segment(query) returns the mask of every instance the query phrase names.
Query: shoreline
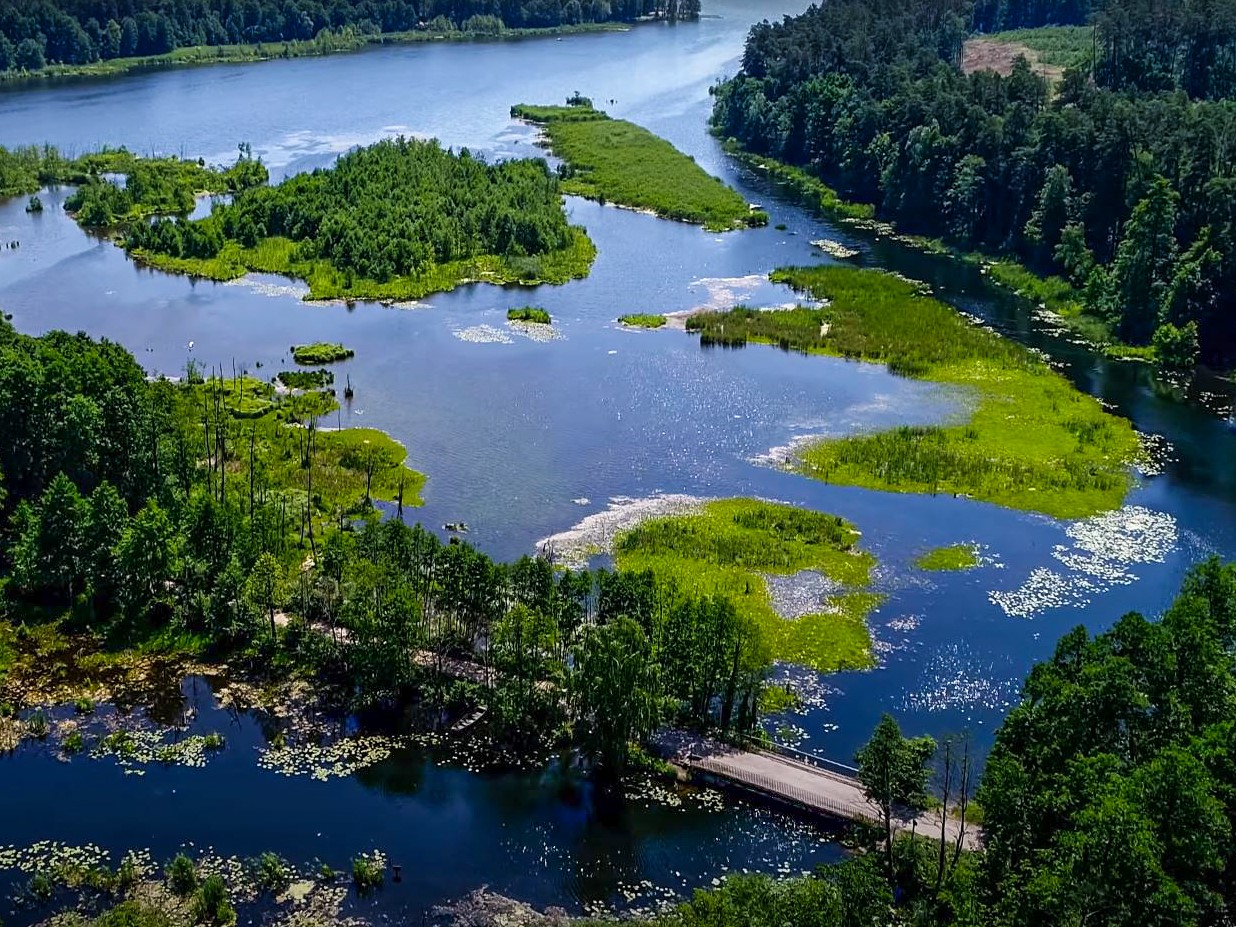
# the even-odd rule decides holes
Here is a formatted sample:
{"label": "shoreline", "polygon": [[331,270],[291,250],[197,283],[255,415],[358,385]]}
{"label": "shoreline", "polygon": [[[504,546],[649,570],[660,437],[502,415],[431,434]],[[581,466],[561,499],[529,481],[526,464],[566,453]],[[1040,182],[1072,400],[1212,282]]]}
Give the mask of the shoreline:
{"label": "shoreline", "polygon": [[530,28],[507,28],[499,33],[439,32],[422,31],[334,35],[325,40],[314,39],[208,46],[187,46],[159,55],[109,59],[82,65],[51,64],[37,71],[0,71],[0,93],[13,92],[59,83],[82,82],[158,71],[223,64],[250,64],[282,59],[331,56],[362,51],[370,48],[440,42],[461,43],[493,43],[592,34],[628,32],[635,27],[664,21],[659,19],[630,22],[617,21]]}

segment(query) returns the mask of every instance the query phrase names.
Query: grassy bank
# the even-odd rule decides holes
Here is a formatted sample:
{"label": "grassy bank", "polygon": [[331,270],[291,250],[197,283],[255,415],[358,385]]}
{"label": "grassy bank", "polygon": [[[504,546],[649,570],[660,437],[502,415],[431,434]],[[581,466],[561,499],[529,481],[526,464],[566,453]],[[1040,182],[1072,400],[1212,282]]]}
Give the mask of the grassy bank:
{"label": "grassy bank", "polygon": [[1081,292],[1059,276],[1040,276],[1011,257],[960,250],[938,239],[900,233],[892,225],[876,220],[874,206],[846,200],[835,190],[806,170],[745,151],[733,138],[723,141],[724,150],[736,160],[784,185],[797,196],[824,214],[857,228],[887,236],[917,250],[949,257],[980,267],[992,283],[1057,315],[1066,326],[1090,342],[1106,356],[1115,359],[1153,360],[1145,348],[1136,348],[1122,344],[1115,338],[1106,322],[1084,312]]}
{"label": "grassy bank", "polygon": [[972,569],[980,564],[977,550],[973,544],[957,544],[930,550],[915,558],[915,565],[920,569],[928,571],[962,571]]}
{"label": "grassy bank", "polygon": [[1073,519],[1120,507],[1132,483],[1128,465],[1140,451],[1131,423],[1105,412],[1097,400],[1076,390],[1038,357],[1017,344],[971,324],[945,304],[922,294],[916,285],[887,273],[837,266],[777,270],[772,278],[829,303],[825,308],[759,312],[742,309],[692,316],[686,324],[706,341],[734,345],[756,340],[793,350],[880,362],[903,375],[965,388],[975,401],[967,422],[957,426],[907,427],[849,438],[820,440],[800,451],[800,471],[823,481],[900,492],[961,494],[1008,507]]}
{"label": "grassy bank", "polygon": [[51,65],[37,71],[0,71],[0,84],[31,85],[55,80],[103,78],[179,67],[262,62],[272,60],[322,56],[356,51],[373,46],[447,42],[496,42],[590,33],[629,31],[633,26],[623,23],[587,23],[546,28],[503,28],[499,31],[427,30],[365,34],[346,29],[336,32],[325,32],[314,39],[234,45],[183,47],[162,55],[116,58],[84,65]]}
{"label": "grassy bank", "polygon": [[708,230],[723,231],[767,224],[767,214],[751,208],[737,192],[699,167],[694,160],[640,126],[623,120],[616,120],[588,105],[548,106],[518,105],[511,109],[512,116],[543,127],[553,153],[566,163],[563,192],[652,212],[661,217],[705,226]]}
{"label": "grassy bank", "polygon": [[[872,666],[871,642],[865,619],[882,597],[866,591],[875,558],[857,548],[859,533],[853,526],[836,516],[750,499],[731,499],[709,502],[699,514],[654,518],[614,538],[613,559],[621,569],[650,570],[692,595],[722,595],[730,599],[738,610],[758,623],[767,637],[774,659],[806,665],[824,672]],[[765,575],[789,576],[803,571],[819,572],[837,587],[820,612],[787,619],[776,612]]]}
{"label": "grassy bank", "polygon": [[582,228],[573,227],[570,247],[536,256],[516,257],[485,255],[431,266],[421,274],[397,276],[383,282],[352,275],[325,260],[301,261],[294,259],[295,243],[283,238],[266,239],[250,249],[229,241],[216,257],[207,259],[173,257],[138,248],[131,255],[144,265],[163,271],[222,282],[237,279],[250,272],[273,273],[303,279],[309,286],[308,300],[359,299],[403,301],[419,299],[434,293],[445,292],[470,283],[517,285],[563,284],[588,275],[597,250]]}

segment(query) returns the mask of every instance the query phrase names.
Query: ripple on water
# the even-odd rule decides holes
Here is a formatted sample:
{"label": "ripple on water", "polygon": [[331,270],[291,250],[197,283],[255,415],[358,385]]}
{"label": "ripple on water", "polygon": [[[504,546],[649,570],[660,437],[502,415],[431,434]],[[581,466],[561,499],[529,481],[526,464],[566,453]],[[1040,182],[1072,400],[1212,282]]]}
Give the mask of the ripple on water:
{"label": "ripple on water", "polygon": [[1072,543],[1055,545],[1052,556],[1067,569],[1063,571],[1038,566],[1017,589],[989,592],[989,599],[1009,616],[1028,618],[1052,608],[1086,606],[1097,595],[1115,586],[1132,584],[1139,577],[1130,569],[1133,565],[1163,562],[1178,543],[1178,524],[1172,516],[1137,506],[1127,506],[1122,509],[1068,524],[1064,531]]}

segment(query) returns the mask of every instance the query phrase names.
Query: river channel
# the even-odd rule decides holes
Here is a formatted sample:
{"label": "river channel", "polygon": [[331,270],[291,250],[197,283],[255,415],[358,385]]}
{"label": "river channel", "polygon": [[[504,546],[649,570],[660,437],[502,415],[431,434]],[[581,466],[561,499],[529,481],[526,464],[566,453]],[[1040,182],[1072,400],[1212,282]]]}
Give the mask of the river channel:
{"label": "river channel", "polygon": [[[73,154],[106,144],[223,161],[245,140],[278,176],[324,166],[350,147],[397,134],[428,136],[496,158],[537,154],[534,131],[508,118],[512,103],[558,102],[574,90],[665,137],[771,214],[770,227],[722,235],[572,198],[567,208],[600,249],[588,279],[534,292],[472,285],[412,308],[304,304],[299,283],[264,276],[222,286],[141,270],[116,247],[82,232],[61,210],[66,191],[47,191],[42,215],[26,215],[23,201],[0,202],[0,241],[20,240],[20,249],[0,251],[0,306],[25,333],[64,328],[120,341],[153,373],[179,374],[188,362],[271,373],[287,367],[289,344],[322,340],[344,342],[357,356],[335,370],[357,390],[338,423],[383,428],[409,447],[410,465],[428,474],[424,506],[411,514],[432,527],[466,521],[470,540],[497,558],[516,557],[619,500],[677,493],[701,497],[756,495],[839,514],[854,522],[880,563],[874,584],[888,598],[871,618],[879,668],[827,677],[781,667],[814,696],[805,712],[778,721],[782,738],[846,761],[884,710],[895,712],[908,731],[940,734],[967,728],[987,744],[1031,664],[1074,624],[1101,630],[1127,610],[1157,611],[1169,602],[1188,566],[1211,554],[1236,557],[1236,438],[1226,383],[1197,384],[1188,403],[1158,395],[1145,369],[1101,359],[969,268],[828,222],[727,157],[707,131],[711,84],[735,70],[750,24],[802,9],[795,3],[709,0],[702,22],[552,40],[381,48],[343,56],[188,69],[0,92],[0,146],[49,143]],[[484,884],[541,905],[636,904],[709,883],[731,869],[799,871],[839,853],[825,832],[705,793],[686,800],[635,798],[620,808],[596,808],[585,793],[565,800],[549,774],[483,775],[417,751],[399,751],[364,775],[328,779],[282,776],[256,764],[265,739],[253,718],[221,712],[204,682],[190,680],[184,689],[194,731],[227,730],[228,748],[203,769],[153,766],[137,776],[104,759],[63,762],[35,745],[0,759],[0,846],[54,840],[120,850],[144,846],[163,859],[185,841],[239,856],[272,849],[301,862],[320,857],[340,866],[358,851],[380,846],[411,875],[374,904],[414,911]],[[1066,375],[1153,437],[1159,461],[1118,512],[1071,524],[958,498],[899,495],[825,485],[767,465],[803,437],[944,420],[964,413],[965,397],[864,364],[784,353],[769,347],[709,351],[683,331],[626,331],[614,321],[620,313],[788,303],[793,295],[765,279],[776,266],[829,260],[809,242],[825,236],[860,250],[859,262],[926,280],[941,298],[1052,357]],[[980,544],[984,564],[964,574],[923,574],[912,560],[927,548],[961,542]],[[505,310],[530,301],[549,309],[560,337],[535,341],[505,326]]]}

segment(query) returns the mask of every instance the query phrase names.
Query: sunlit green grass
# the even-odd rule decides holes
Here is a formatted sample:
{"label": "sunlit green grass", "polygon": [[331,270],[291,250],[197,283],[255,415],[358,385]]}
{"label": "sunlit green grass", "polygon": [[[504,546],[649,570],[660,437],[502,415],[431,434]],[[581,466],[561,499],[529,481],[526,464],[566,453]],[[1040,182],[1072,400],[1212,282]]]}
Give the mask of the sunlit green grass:
{"label": "sunlit green grass", "polygon": [[1046,26],[1045,27],[1011,30],[982,36],[990,40],[1023,45],[1037,53],[1039,61],[1045,64],[1066,68],[1079,68],[1088,66],[1092,54],[1094,37],[1092,26]]}
{"label": "sunlit green grass", "polygon": [[341,344],[335,343],[318,342],[313,344],[297,345],[292,347],[292,357],[296,363],[304,365],[324,365],[344,360],[353,357],[355,352]]}
{"label": "sunlit green grass", "polygon": [[756,340],[789,349],[886,363],[896,373],[964,388],[974,404],[965,424],[934,427],[905,427],[867,435],[818,441],[800,451],[800,472],[828,482],[901,492],[964,495],[1018,509],[1040,512],[1060,518],[1078,518],[1120,507],[1133,482],[1128,466],[1140,453],[1136,435],[1129,421],[1105,412],[1097,400],[1080,392],[1035,355],[1013,342],[969,323],[948,306],[922,293],[916,285],[886,273],[836,266],[778,270],[772,277],[829,304],[825,308],[762,312],[741,309],[693,316],[687,324],[705,340],[734,345]]}
{"label": "sunlit green grass", "polygon": [[658,314],[628,314],[619,317],[618,321],[624,325],[634,327],[654,329],[662,327],[667,324],[666,316]]}
{"label": "sunlit green grass", "polygon": [[752,209],[737,192],[699,167],[694,160],[648,130],[624,120],[616,120],[588,106],[542,106],[520,105],[512,108],[512,115],[543,126],[554,153],[565,161],[568,172],[562,188],[565,193],[650,211],[661,217],[702,225],[711,230],[720,231],[767,224],[767,214]]}
{"label": "sunlit green grass", "polygon": [[915,565],[922,570],[931,571],[965,571],[978,566],[980,561],[975,546],[971,544],[958,544],[932,549],[915,558]]}
{"label": "sunlit green grass", "polygon": [[[758,623],[767,637],[774,659],[805,665],[824,672],[872,666],[871,642],[865,618],[881,602],[881,596],[866,591],[875,558],[857,548],[859,533],[852,525],[835,516],[752,499],[731,499],[709,502],[699,514],[653,518],[616,537],[612,553],[620,569],[651,570],[660,578],[673,581],[682,591],[698,595],[724,595],[742,612]],[[829,597],[820,613],[785,619],[774,610],[764,574],[790,575],[803,571],[818,571],[837,584],[840,590]]]}

